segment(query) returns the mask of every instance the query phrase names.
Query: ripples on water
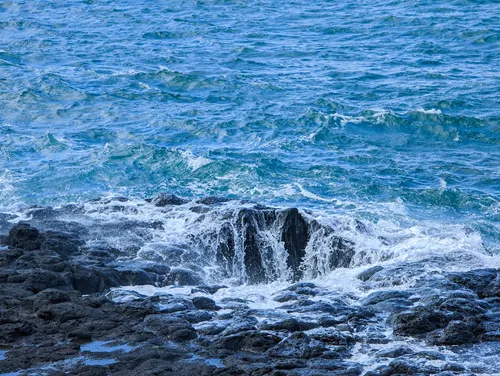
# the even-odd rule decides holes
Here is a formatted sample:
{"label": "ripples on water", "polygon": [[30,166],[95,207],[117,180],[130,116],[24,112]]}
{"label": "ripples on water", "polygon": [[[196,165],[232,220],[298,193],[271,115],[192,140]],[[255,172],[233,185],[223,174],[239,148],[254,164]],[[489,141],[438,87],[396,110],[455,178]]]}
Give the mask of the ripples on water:
{"label": "ripples on water", "polygon": [[102,1],[48,2],[12,1],[0,4],[0,104],[0,205],[6,209],[28,204],[55,204],[86,199],[110,193],[142,198],[163,190],[189,197],[211,194],[253,199],[272,204],[295,204],[335,211],[349,211],[372,219],[382,215],[378,204],[404,206],[407,216],[460,222],[479,229],[497,245],[499,221],[500,159],[500,113],[499,109],[500,5],[494,1],[340,1],[192,1],[143,3]]}

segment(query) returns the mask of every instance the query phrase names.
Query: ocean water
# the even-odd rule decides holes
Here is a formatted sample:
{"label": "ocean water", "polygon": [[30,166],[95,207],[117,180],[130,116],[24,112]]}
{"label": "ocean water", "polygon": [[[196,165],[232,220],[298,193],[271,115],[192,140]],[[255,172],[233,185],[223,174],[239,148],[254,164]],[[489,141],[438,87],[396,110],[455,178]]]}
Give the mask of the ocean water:
{"label": "ocean water", "polygon": [[[11,1],[0,4],[0,212],[21,213],[34,204],[58,206],[73,203],[85,205],[92,218],[111,220],[157,217],[173,235],[157,234],[151,238],[164,242],[187,236],[196,220],[189,210],[166,215],[143,205],[143,199],[164,191],[190,199],[213,195],[277,206],[297,206],[328,222],[362,220],[375,236],[365,239],[351,232],[345,235],[357,243],[358,265],[393,258],[406,258],[465,250],[493,256],[500,253],[500,4],[495,1],[358,1],[352,2],[314,1],[192,1],[144,3],[133,1],[99,1],[51,2]],[[124,195],[132,200],[126,213],[101,210],[87,200]],[[392,238],[388,245],[378,240]]]}
{"label": "ocean water", "polygon": [[495,1],[213,1],[144,2],[84,1],[5,1],[0,6],[0,207],[6,211],[30,205],[55,205],[82,201],[111,194],[141,199],[165,191],[189,198],[212,195],[254,200],[271,205],[294,205],[359,216],[375,222],[390,217],[460,224],[479,232],[492,250],[499,251],[500,193],[500,4]]}
{"label": "ocean water", "polygon": [[[482,267],[500,267],[500,3],[495,0],[294,1],[270,0],[134,1],[130,0],[18,1],[0,3],[0,212],[17,214],[11,222],[32,218],[29,208],[34,205],[60,207],[77,204],[65,219],[88,225],[92,239],[127,251],[122,262],[167,259],[169,250],[194,246],[185,242],[195,236],[209,249],[208,231],[217,231],[229,213],[249,204],[231,200],[204,216],[192,210],[193,204],[158,209],[144,200],[164,191],[192,200],[213,195],[278,207],[298,207],[306,217],[334,227],[339,235],[354,242],[356,252],[349,268],[331,270],[320,263],[303,277],[332,292],[362,298],[380,288],[406,289],[423,276]],[[279,235],[261,234],[273,252],[278,270],[272,283],[255,287],[244,284],[244,270],[229,280],[216,279],[216,265],[205,257],[197,267],[210,282],[230,285],[215,295],[216,301],[231,296],[250,298],[255,309],[273,309],[277,304],[270,295],[290,284]],[[394,272],[367,288],[355,275],[376,263]],[[462,362],[479,353],[490,374],[500,371],[500,363],[490,360],[491,347],[486,346],[461,355]],[[319,259],[326,253],[319,238],[307,248],[307,259]],[[161,228],[140,228],[124,231],[120,224],[149,222],[162,223]],[[374,367],[372,357],[358,351],[352,358]],[[147,296],[163,290],[152,286],[131,287]],[[359,220],[368,231],[354,231]],[[189,290],[176,289],[179,294],[189,295]]]}

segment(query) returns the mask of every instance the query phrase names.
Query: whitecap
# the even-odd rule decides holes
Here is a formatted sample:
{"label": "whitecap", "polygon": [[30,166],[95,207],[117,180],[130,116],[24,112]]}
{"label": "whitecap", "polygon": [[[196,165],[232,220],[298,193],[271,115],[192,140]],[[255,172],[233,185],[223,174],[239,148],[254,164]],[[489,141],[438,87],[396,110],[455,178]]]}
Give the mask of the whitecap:
{"label": "whitecap", "polygon": [[202,167],[211,163],[213,161],[208,158],[201,156],[195,156],[192,152],[191,150],[186,150],[180,153],[185,158],[186,162],[190,168],[194,171],[195,171]]}

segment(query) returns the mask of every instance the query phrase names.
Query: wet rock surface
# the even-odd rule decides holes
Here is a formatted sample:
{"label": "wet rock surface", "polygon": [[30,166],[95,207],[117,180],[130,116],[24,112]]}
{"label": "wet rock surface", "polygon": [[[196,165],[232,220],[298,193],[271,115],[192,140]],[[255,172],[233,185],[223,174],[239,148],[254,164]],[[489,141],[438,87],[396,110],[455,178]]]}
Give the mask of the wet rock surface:
{"label": "wet rock surface", "polygon": [[[259,271],[266,256],[260,237],[272,226],[279,224],[278,239],[283,245],[285,261],[290,270],[289,282],[269,295],[229,293],[234,286],[210,284],[202,270],[203,258],[190,268],[149,259],[132,262],[123,256],[128,251],[90,242],[93,229],[81,230],[78,224],[60,225],[54,210],[37,209],[33,220],[16,224],[7,216],[2,226],[8,228],[0,241],[0,374],[89,375],[315,375],[465,375],[493,373],[492,368],[466,360],[473,354],[487,358],[497,356],[500,349],[500,301],[498,269],[482,269],[450,273],[419,280],[406,289],[398,289],[398,284],[387,281],[400,278],[400,268],[389,266],[370,268],[356,275],[358,281],[368,292],[363,296],[341,293],[327,284],[291,281],[304,276],[300,266],[307,256],[304,251],[313,236],[313,225],[296,209],[278,211],[267,208],[238,211],[239,224],[247,231],[241,240],[249,244],[242,247],[255,255],[240,259],[243,264],[251,264],[257,281],[264,281],[268,275]],[[236,256],[236,239],[221,233],[218,239],[226,245],[214,244],[213,252],[221,252],[226,259]],[[343,266],[351,251],[351,244],[346,241],[329,256],[338,258]],[[187,204],[162,195],[163,202],[152,202],[160,211]],[[136,235],[153,223],[148,221],[124,224],[122,228],[134,229]],[[211,198],[196,204],[214,208],[226,202]],[[328,244],[341,242],[330,230],[323,230]],[[112,203],[110,210],[128,210],[124,199]],[[180,259],[189,250],[183,245],[178,245]],[[144,285],[144,290],[122,287],[131,285]],[[348,246],[347,257],[337,253]],[[93,258],[98,249],[104,257]],[[71,207],[72,215],[79,210]]]}

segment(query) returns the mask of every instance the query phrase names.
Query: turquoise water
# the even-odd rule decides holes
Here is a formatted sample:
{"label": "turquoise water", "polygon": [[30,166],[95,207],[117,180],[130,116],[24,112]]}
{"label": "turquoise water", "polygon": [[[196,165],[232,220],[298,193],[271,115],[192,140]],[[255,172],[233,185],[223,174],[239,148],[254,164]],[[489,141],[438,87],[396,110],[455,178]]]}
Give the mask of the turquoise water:
{"label": "turquoise water", "polygon": [[500,4],[495,1],[269,1],[85,1],[7,1],[0,5],[0,211],[11,211],[26,205],[58,205],[112,194],[144,199],[164,190],[187,198],[212,195],[255,200],[272,205],[294,205],[364,218],[375,223],[389,216],[398,221],[423,220],[462,224],[478,232],[491,251],[500,250]]}

